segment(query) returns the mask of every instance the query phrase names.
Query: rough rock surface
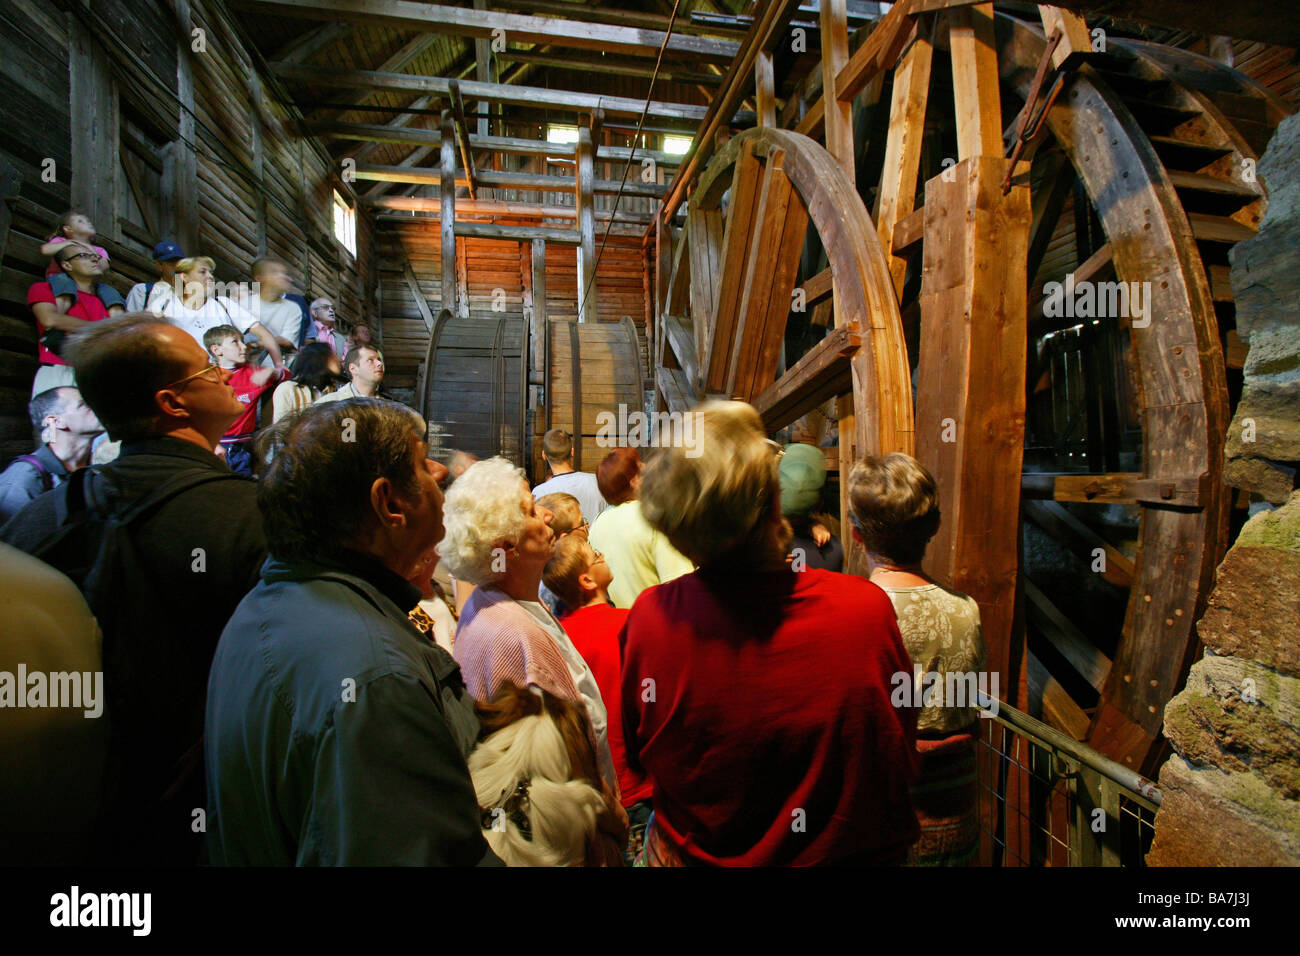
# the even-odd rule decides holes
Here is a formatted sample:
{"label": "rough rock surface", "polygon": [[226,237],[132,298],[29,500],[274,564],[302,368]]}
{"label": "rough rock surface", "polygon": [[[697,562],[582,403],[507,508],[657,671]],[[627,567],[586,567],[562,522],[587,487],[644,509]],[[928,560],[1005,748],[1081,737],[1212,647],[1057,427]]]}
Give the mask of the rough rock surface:
{"label": "rough rock surface", "polygon": [[1217,582],[1198,630],[1207,654],[1192,666],[1185,688],[1168,704],[1164,716],[1164,731],[1176,753],[1162,768],[1159,780],[1164,799],[1155,819],[1156,836],[1146,861],[1151,865],[1300,865],[1300,495],[1297,491],[1284,507],[1252,517],[1219,568]]}
{"label": "rough rock surface", "polygon": [[1228,484],[1260,494],[1273,503],[1281,505],[1295,485],[1291,474],[1277,469],[1269,462],[1292,464],[1300,460],[1300,270],[1295,269],[1295,250],[1300,247],[1300,158],[1300,115],[1290,117],[1280,125],[1257,169],[1269,192],[1269,204],[1256,237],[1236,245],[1231,252],[1231,278],[1236,304],[1238,334],[1248,347],[1241,400],[1227,432],[1225,479]]}

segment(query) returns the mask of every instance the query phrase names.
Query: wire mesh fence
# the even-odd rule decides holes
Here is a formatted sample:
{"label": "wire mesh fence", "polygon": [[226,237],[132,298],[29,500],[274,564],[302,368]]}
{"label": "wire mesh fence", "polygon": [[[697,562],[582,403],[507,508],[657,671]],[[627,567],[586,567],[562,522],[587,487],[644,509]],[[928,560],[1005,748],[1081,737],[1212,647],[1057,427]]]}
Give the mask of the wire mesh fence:
{"label": "wire mesh fence", "polygon": [[1141,867],[1154,835],[1154,816],[1162,798],[1155,784],[1042,722],[999,702],[996,715],[980,721],[977,761],[982,864],[996,866],[1118,866]]}

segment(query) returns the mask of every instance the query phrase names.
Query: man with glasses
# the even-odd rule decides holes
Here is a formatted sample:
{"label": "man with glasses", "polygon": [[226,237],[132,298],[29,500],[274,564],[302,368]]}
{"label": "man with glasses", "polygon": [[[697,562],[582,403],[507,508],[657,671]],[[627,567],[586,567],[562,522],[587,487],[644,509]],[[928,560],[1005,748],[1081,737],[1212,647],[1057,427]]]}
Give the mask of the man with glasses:
{"label": "man with glasses", "polygon": [[101,288],[100,279],[107,269],[107,262],[91,247],[81,242],[69,241],[61,244],[54,257],[64,274],[76,284],[76,302],[65,312],[60,309],[57,296],[49,280],[43,279],[31,285],[28,291],[27,301],[35,316],[38,327],[38,358],[41,365],[33,385],[32,396],[51,389],[75,384],[70,365],[60,356],[65,337],[95,322],[123,312],[121,304],[107,305],[100,294],[109,287]]}
{"label": "man with glasses", "polygon": [[267,551],[253,480],[233,474],[212,451],[228,427],[244,410],[222,372],[188,333],[155,316],[143,313],[93,323],[70,339],[68,353],[85,400],[122,450],[117,461],[76,472],[69,482],[31,502],[0,530],[0,539],[55,566],[77,582],[103,630],[105,687],[112,730],[100,862],[120,864],[185,864],[199,861],[203,833],[194,831],[194,810],[206,806],[201,744],[208,672],[218,637],[237,604],[256,581]]}

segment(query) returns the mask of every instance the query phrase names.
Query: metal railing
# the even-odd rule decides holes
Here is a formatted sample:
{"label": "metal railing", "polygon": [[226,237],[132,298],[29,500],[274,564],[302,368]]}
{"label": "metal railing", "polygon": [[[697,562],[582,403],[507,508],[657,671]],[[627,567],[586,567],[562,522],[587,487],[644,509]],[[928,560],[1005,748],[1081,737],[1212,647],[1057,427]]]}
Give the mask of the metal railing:
{"label": "metal railing", "polygon": [[[980,720],[977,756],[982,864],[997,866],[1142,866],[1154,834],[1154,816],[1161,802],[1161,793],[1154,783],[1042,722],[998,701],[996,716]],[[981,696],[981,705],[991,710],[991,701]]]}

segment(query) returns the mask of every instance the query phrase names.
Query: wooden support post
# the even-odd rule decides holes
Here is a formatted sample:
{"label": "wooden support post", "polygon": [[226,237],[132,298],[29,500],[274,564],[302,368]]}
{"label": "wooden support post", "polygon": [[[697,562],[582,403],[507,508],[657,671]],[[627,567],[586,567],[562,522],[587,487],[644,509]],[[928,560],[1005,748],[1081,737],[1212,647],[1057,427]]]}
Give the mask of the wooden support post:
{"label": "wooden support post", "polygon": [[847,0],[822,0],[820,8],[821,37],[825,138],[826,148],[845,170],[852,182],[855,177],[855,156],[852,135],[852,98],[841,99],[838,87],[839,76],[848,61]]}
{"label": "wooden support post", "polygon": [[178,138],[163,149],[164,171],[161,180],[161,193],[170,200],[164,204],[163,227],[171,238],[187,250],[198,247],[200,221],[196,156],[197,132],[195,116],[195,96],[190,39],[192,29],[189,0],[172,0],[177,40],[177,98],[179,102]]}
{"label": "wooden support post", "polygon": [[770,127],[776,125],[773,61],[771,52],[761,51],[755,59],[755,90],[758,125]]}
{"label": "wooden support post", "polygon": [[976,156],[1004,156],[1000,99],[1000,83],[997,65],[992,2],[977,5],[956,7],[948,11],[959,160]]}
{"label": "wooden support post", "polygon": [[71,113],[71,198],[73,207],[86,213],[98,228],[100,235],[115,240],[121,239],[117,220],[116,169],[119,164],[118,117],[116,84],[105,53],[96,37],[77,17],[71,20],[69,73]]}
{"label": "wooden support post", "polygon": [[595,111],[578,129],[578,138],[576,180],[576,200],[580,243],[577,250],[578,322],[596,322],[597,316],[595,279],[596,259],[593,194],[595,149],[594,149],[593,127],[598,127],[601,119],[599,111]]}
{"label": "wooden support post", "polygon": [[908,260],[892,253],[894,232],[900,222],[914,211],[932,57],[932,47],[927,36],[919,35],[906,51],[895,73],[890,118],[880,190],[877,195],[876,223],[882,247],[889,256],[890,268],[896,295],[901,298]]}
{"label": "wooden support post", "polygon": [[[492,75],[491,56],[491,41],[486,37],[479,36],[474,39],[476,78],[479,83],[493,83],[496,78]],[[478,135],[483,136],[489,135],[489,121],[487,116],[480,115],[477,124]],[[483,114],[489,112],[490,104],[485,101],[479,101],[476,105],[476,112]],[[487,0],[474,0],[474,9],[478,11],[487,11]]]}
{"label": "wooden support post", "polygon": [[[533,304],[532,323],[530,331],[531,344],[530,357],[530,381],[538,385],[543,384],[545,376],[544,357],[544,346],[547,327],[546,244],[545,240],[536,239],[531,242],[531,265]],[[550,403],[551,399],[548,395],[545,400]]]}
{"label": "wooden support post", "polygon": [[264,178],[264,138],[262,120],[262,88],[260,76],[253,70],[248,77],[248,92],[250,100],[250,121],[253,151],[252,162],[255,179],[257,235],[257,257],[267,256],[268,244],[267,202]]}
{"label": "wooden support post", "polygon": [[[721,269],[722,246],[724,225],[722,212],[718,209],[705,210],[691,207],[687,217],[686,231],[687,249],[690,260],[690,273],[693,278],[690,290],[690,305],[697,358],[704,356],[709,333],[716,313]],[[690,383],[693,393],[698,394],[703,386],[702,376],[697,373]]]}
{"label": "wooden support post", "polygon": [[456,166],[454,130],[454,122],[451,110],[442,110],[441,121],[440,165],[442,181],[440,187],[441,207],[440,211],[442,308],[449,310],[454,314],[459,314],[456,274],[455,203],[455,174]]}
{"label": "wooden support post", "polygon": [[1025,410],[1026,300],[1025,267],[1030,217],[1029,188],[1020,181],[1005,198],[1000,191],[1007,160],[985,156],[969,159],[927,183],[925,198],[924,275],[921,298],[921,343],[917,390],[916,455],[936,476],[944,519],[928,550],[927,569],[937,580],[972,595],[979,603],[989,669],[998,673],[1003,696],[1013,703],[1022,662],[1012,640],[1018,559],[1018,525]]}
{"label": "wooden support post", "polygon": [[[856,161],[853,137],[851,97],[840,99],[840,75],[849,61],[846,0],[822,0],[820,10],[823,92],[822,96],[824,139],[827,150],[846,173],[851,183],[856,179]],[[847,475],[852,464],[865,450],[855,444],[858,430],[852,394],[840,397],[837,404],[840,459],[840,516],[842,528],[848,529],[850,514]],[[852,535],[844,535],[843,542],[845,553],[845,570],[850,573],[866,573],[865,554]],[[833,281],[832,309],[836,328],[844,327],[850,320],[840,307],[841,298]]]}

